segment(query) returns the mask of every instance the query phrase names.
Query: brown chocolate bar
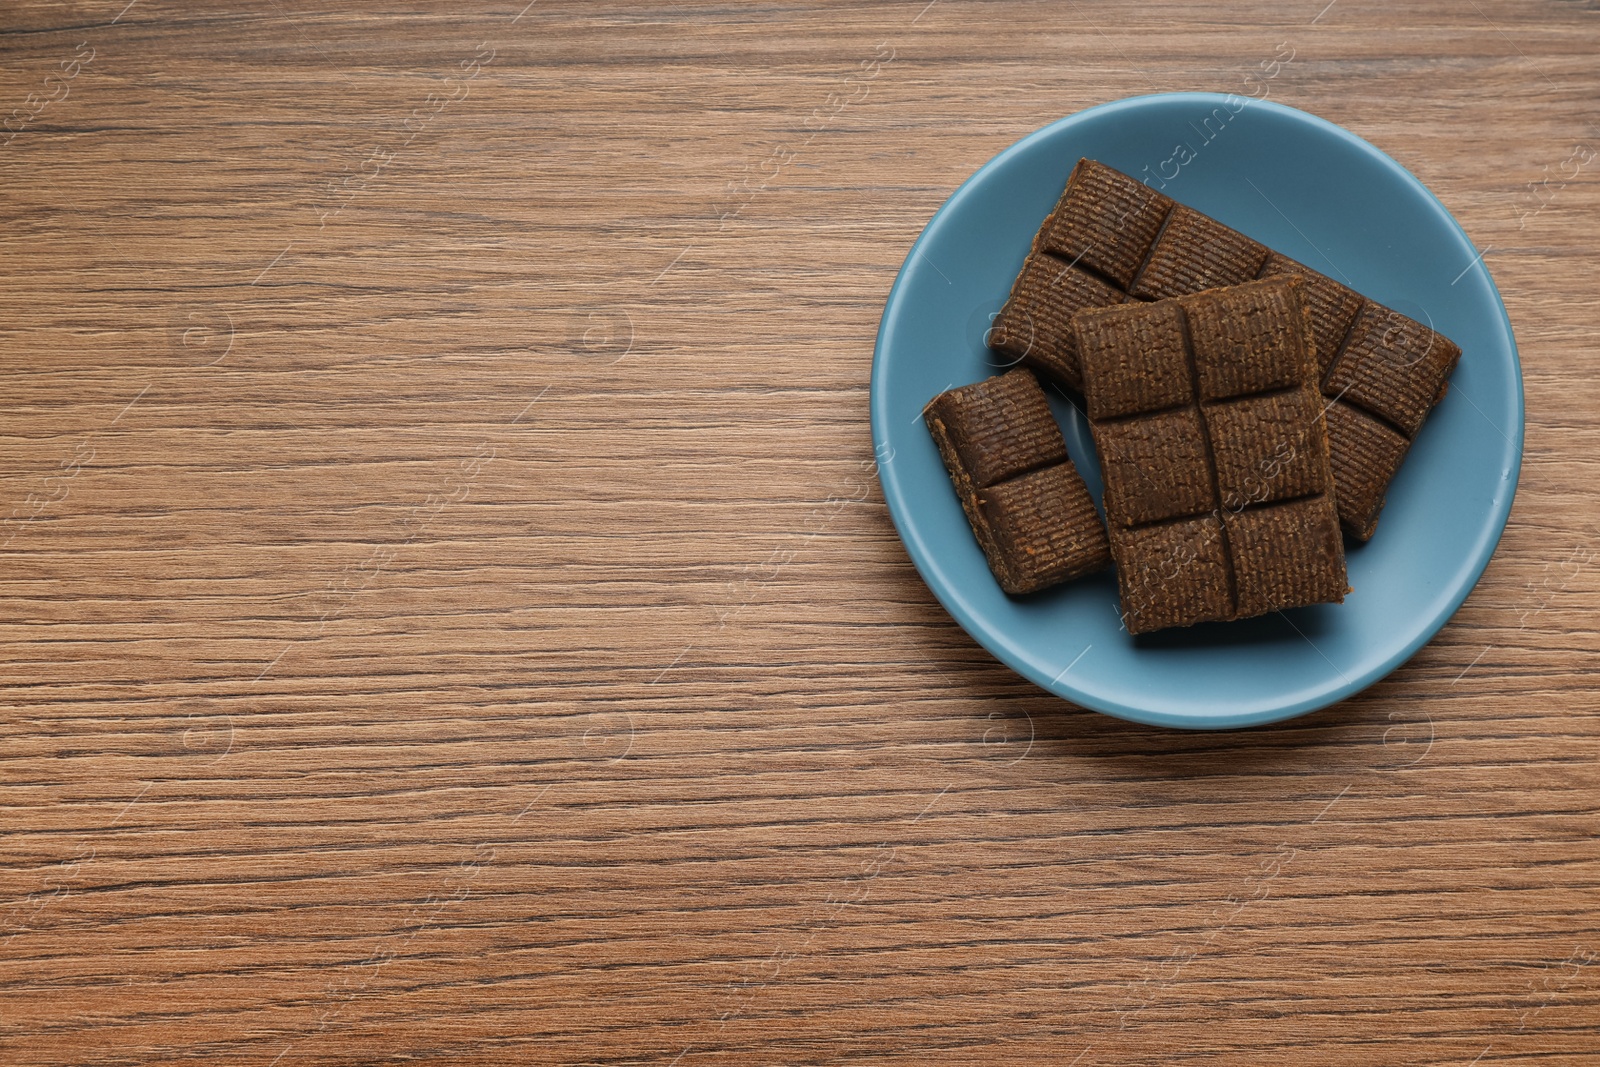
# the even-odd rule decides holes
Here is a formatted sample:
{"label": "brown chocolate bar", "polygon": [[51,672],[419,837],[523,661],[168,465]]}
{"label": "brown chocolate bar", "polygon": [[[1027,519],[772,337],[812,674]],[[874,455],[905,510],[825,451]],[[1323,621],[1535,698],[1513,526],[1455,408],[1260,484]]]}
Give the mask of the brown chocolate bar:
{"label": "brown chocolate bar", "polygon": [[1337,509],[1345,531],[1362,541],[1372,537],[1388,486],[1425,416],[1445,394],[1447,378],[1460,356],[1459,346],[1437,333],[1109,167],[1087,159],[1078,162],[1057,205],[1039,231],[1011,293],[989,334],[989,345],[1073,389],[1084,389],[1071,321],[1076,313],[1129,300],[1155,300],[1292,273],[1305,279],[1305,303],[1311,314],[1321,392],[1334,402],[1328,424]]}
{"label": "brown chocolate bar", "polygon": [[1011,595],[1031,592],[1105,568],[1111,561],[1106,532],[1087,489],[1068,456],[1064,440],[1036,378],[1026,369],[1016,369],[994,378],[944,392],[928,403],[923,416],[943,459],[976,536],[1001,587]]}
{"label": "brown chocolate bar", "polygon": [[1291,274],[1154,302],[1135,302],[1081,312],[1075,319],[1075,350],[1080,358],[1086,409],[1104,474],[1106,515],[1126,626],[1134,634],[1200,622],[1245,618],[1275,610],[1344,599],[1346,574],[1321,397],[1316,385],[1314,322],[1303,279]]}

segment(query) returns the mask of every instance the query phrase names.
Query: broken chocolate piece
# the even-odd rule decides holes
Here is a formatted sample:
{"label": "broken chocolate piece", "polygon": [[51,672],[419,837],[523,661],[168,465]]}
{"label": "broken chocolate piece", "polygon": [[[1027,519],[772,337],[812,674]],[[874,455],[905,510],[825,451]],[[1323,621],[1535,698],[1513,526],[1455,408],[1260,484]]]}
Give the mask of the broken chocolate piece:
{"label": "broken chocolate piece", "polygon": [[1087,489],[1068,456],[1065,443],[1038,382],[1027,369],[1015,369],[997,377],[941,393],[924,408],[924,419],[945,463],[975,535],[1002,589],[1011,595],[1032,592],[1101,569],[1111,564],[1106,532]]}

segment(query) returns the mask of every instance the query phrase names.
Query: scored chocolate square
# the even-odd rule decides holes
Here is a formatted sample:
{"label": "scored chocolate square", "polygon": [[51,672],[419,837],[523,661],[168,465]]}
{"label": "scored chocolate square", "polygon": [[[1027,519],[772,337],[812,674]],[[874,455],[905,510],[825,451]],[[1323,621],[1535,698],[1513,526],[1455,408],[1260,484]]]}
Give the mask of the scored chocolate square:
{"label": "scored chocolate square", "polygon": [[[1032,250],[989,336],[989,346],[1074,390],[1085,389],[1077,348],[1069,326],[1077,312],[1135,300],[1152,301],[1277,276],[1298,275],[1305,281],[1303,302],[1310,312],[1319,390],[1333,402],[1328,427],[1338,513],[1345,531],[1363,541],[1373,536],[1388,484],[1430,409],[1445,396],[1448,377],[1460,357],[1459,347],[1427,326],[1402,315],[1103,164],[1085,158],[1076,165],[1060,199],[1034,239]],[[1367,424],[1374,421],[1392,433],[1383,436]]]}
{"label": "scored chocolate square", "polygon": [[1105,528],[1083,481],[1068,455],[1064,439],[1039,385],[1030,370],[1016,369],[994,378],[947,391],[934,398],[924,409],[924,419],[946,466],[973,531],[1001,588],[1012,595],[1033,592],[1107,567],[1111,560]]}
{"label": "scored chocolate square", "polygon": [[1106,516],[1126,626],[1134,635],[1171,626],[1249,617],[1275,610],[1344,599],[1346,574],[1321,397],[1316,387],[1315,338],[1300,276],[1283,275],[1150,303],[1133,302],[1082,312],[1074,319],[1087,411],[1104,475]]}
{"label": "scored chocolate square", "polygon": [[1072,316],[1079,310],[1122,302],[1124,295],[1104,281],[1045,251],[1029,255],[1015,284],[1012,299],[995,319],[987,337],[988,345],[1066,384],[1081,382],[1071,324]]}
{"label": "scored chocolate square", "polygon": [[1293,606],[1342,601],[1347,588],[1343,545],[1335,515],[1326,496],[1311,496],[1283,503],[1242,509],[1225,517],[1224,521],[1237,592],[1237,618],[1250,617]]}
{"label": "scored chocolate square", "polygon": [[1221,621],[1236,618],[1228,557],[1220,520],[1215,514],[1153,526],[1130,528],[1119,532],[1113,540],[1123,620],[1132,635],[1207,621]]}

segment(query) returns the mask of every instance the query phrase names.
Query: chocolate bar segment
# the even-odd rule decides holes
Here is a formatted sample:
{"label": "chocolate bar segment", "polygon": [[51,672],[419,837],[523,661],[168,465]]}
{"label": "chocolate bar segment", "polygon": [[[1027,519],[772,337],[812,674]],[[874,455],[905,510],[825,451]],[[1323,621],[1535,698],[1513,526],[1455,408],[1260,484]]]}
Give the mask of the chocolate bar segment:
{"label": "chocolate bar segment", "polygon": [[1064,440],[1037,381],[1027,369],[1015,369],[1003,375],[939,394],[924,408],[924,419],[945,464],[976,537],[1002,589],[1011,594],[1029,593],[1103,568],[1111,563],[1106,533],[1086,487],[1068,456]]}
{"label": "chocolate bar segment", "polygon": [[[1153,303],[1134,302],[1080,313],[1075,320],[1089,419],[1104,475],[1106,512],[1126,626],[1134,634],[1170,626],[1254,616],[1273,610],[1344,599],[1346,575],[1321,398],[1317,390],[1311,319],[1301,301],[1305,283],[1289,274]],[[1174,366],[1191,378],[1186,392],[1170,387]],[[1150,337],[1179,337],[1179,351],[1148,343]]]}
{"label": "chocolate bar segment", "polygon": [[1214,455],[1221,506],[1233,512],[1249,506],[1329,492],[1332,478],[1321,448],[1315,447],[1310,438],[1324,436],[1321,394],[1308,384],[1295,389],[1208,405],[1203,412]]}
{"label": "chocolate bar segment", "polygon": [[1441,384],[1459,359],[1460,348],[1420,323],[1384,307],[1370,303],[1361,310],[1329,372],[1324,390],[1385,419],[1409,438],[1414,436],[1431,408]]}
{"label": "chocolate bar segment", "polygon": [[1343,448],[1331,453],[1333,479],[1339,493],[1339,515],[1344,528],[1358,539],[1367,540],[1372,535],[1385,500],[1385,491],[1406,455],[1410,442],[1391,427],[1351,405],[1330,402],[1325,413],[1329,437],[1341,441]]}
{"label": "chocolate bar segment", "polygon": [[973,386],[949,390],[928,403],[924,420],[957,456],[957,468],[969,482],[963,492],[971,493],[1040,467],[1061,462],[1067,458],[1066,445],[1039,385],[1030,373],[1008,373]]}
{"label": "chocolate bar segment", "polygon": [[1036,237],[1034,250],[1048,252],[1098,274],[1121,289],[1127,291],[1156,238],[1174,202],[1148,186],[1091,160],[1081,159],[1071,174],[1064,194]]}
{"label": "chocolate bar segment", "polygon": [[[1314,369],[1313,344],[1309,318],[1300,299],[1286,300],[1281,284],[1241,285],[1208,293],[1206,299],[1186,299],[1175,302],[1185,313],[1201,400],[1222,400],[1276,389],[1297,387],[1312,380]],[[1293,287],[1297,293],[1303,291],[1303,284]]]}
{"label": "chocolate bar segment", "polygon": [[1265,247],[1203,214],[1182,205],[1176,204],[1131,289],[1132,295],[1142,299],[1155,300],[1184,295],[1219,287],[1233,286],[1256,278],[1268,254]]}
{"label": "chocolate bar segment", "polygon": [[1090,423],[1105,476],[1104,502],[1108,526],[1127,527],[1210,512],[1217,508],[1200,412],[1193,407],[1125,420]]}
{"label": "chocolate bar segment", "polygon": [[[1033,252],[1055,255],[1106,285],[1094,298],[1108,306],[1113,296],[1152,301],[1251,280],[1296,275],[1304,280],[1303,304],[1311,320],[1312,339],[1307,348],[1319,369],[1321,393],[1334,403],[1330,411],[1358,411],[1388,424],[1407,448],[1431,408],[1443,398],[1460,349],[1440,334],[1279,253],[1103,164],[1080,159],[1058,203],[1035,238]],[[1362,421],[1331,417],[1327,427],[1334,474],[1334,493],[1344,531],[1363,541],[1372,535],[1388,482],[1373,480],[1387,463],[1394,441],[1384,439],[1383,465],[1375,465],[1371,435]],[[1056,342],[1057,358],[1029,357],[1029,365],[1066,386],[1087,391],[1070,342]],[[1212,390],[1256,389],[1260,381],[1241,370],[1231,384],[1210,380],[1203,384]],[[1028,311],[1033,320],[1058,323],[1039,303],[1052,299],[1047,292],[1038,292]],[[994,333],[1014,350],[1011,330]],[[1062,308],[1072,314],[1087,306],[1080,300]]]}
{"label": "chocolate bar segment", "polygon": [[1093,345],[1098,353],[1095,389],[1085,389],[1087,413],[1091,418],[1104,419],[1192,404],[1194,396],[1182,316],[1174,304],[1146,314],[1087,316],[1078,321],[1080,344]]}
{"label": "chocolate bar segment", "polygon": [[1346,333],[1365,302],[1363,298],[1348,288],[1277,252],[1271,252],[1259,274],[1262,278],[1285,274],[1299,274],[1305,282],[1304,301],[1312,319],[1319,374],[1324,374],[1339,351]]}
{"label": "chocolate bar segment", "polygon": [[1238,617],[1249,617],[1308,604],[1341,601],[1346,591],[1345,563],[1337,513],[1325,496],[1314,496],[1271,506],[1224,512],[1223,518],[1235,579]]}
{"label": "chocolate bar segment", "polygon": [[979,491],[979,503],[1000,552],[990,561],[1003,589],[1009,593],[1027,593],[1099,570],[1110,564],[1105,531],[1085,483],[1069,460]]}
{"label": "chocolate bar segment", "polygon": [[1081,380],[1071,325],[1072,316],[1079,310],[1122,302],[1124,294],[1098,278],[1047,253],[1037,252],[1027,258],[1007,301],[991,327],[987,341],[990,347],[1059,381],[1066,382],[1078,390]]}
{"label": "chocolate bar segment", "polygon": [[1123,623],[1132,635],[1208,621],[1224,621],[1235,617],[1230,566],[1219,519],[1214,514],[1157,526],[1112,530],[1111,545],[1116,564]]}

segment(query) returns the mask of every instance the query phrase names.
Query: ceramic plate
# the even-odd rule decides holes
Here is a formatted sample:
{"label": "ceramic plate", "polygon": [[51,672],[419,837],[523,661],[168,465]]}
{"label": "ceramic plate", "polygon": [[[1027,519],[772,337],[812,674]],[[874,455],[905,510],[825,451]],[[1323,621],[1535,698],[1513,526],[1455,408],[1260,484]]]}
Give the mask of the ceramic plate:
{"label": "ceramic plate", "polygon": [[[1050,692],[1100,712],[1146,723],[1193,728],[1230,728],[1275,721],[1314,710],[1356,693],[1396,669],[1444,625],[1480,577],[1503,530],[1514,494],[1523,443],[1523,394],[1514,340],[1504,307],[1480,255],[1443,205],[1396,161],[1346,130],[1285,105],[1210,94],[1167,94],[1127,99],[1086,110],[1034,133],[991,160],[956,191],[931,220],[905,260],[883,314],[874,359],[870,413],[882,484],[894,522],[921,575],[955,620],[997,657]],[[1343,604],[1310,607],[1241,622],[1209,624],[1134,638],[1122,628],[1114,578],[1110,571],[1025,598],[1008,598],[992,578],[920,416],[921,407],[942,390],[1000,372],[983,342],[1039,226],[1080,156],[1101,160],[1449,336],[1464,350],[1447,396],[1426,421],[1391,488],[1376,534],[1367,545],[1348,545],[1349,595]],[[1071,454],[1098,501],[1101,480],[1086,423],[1065,395],[1050,391]]]}

